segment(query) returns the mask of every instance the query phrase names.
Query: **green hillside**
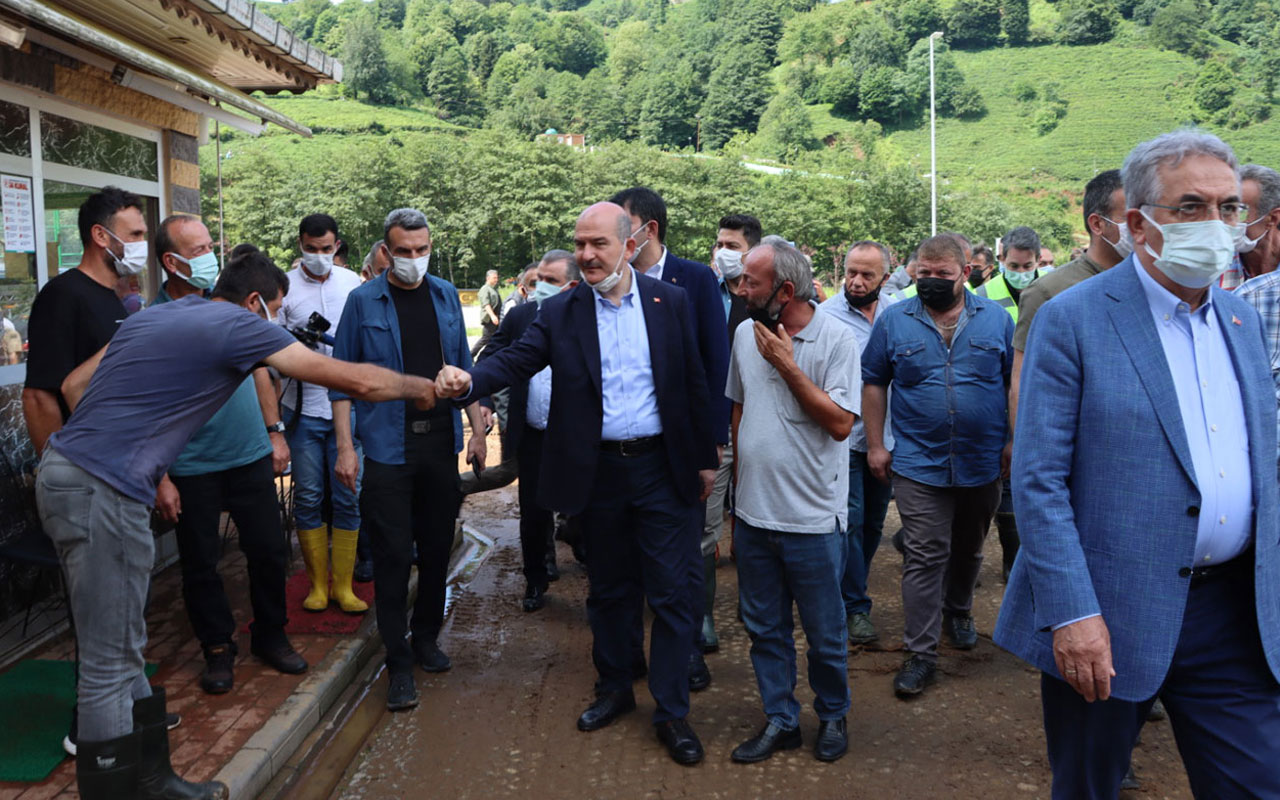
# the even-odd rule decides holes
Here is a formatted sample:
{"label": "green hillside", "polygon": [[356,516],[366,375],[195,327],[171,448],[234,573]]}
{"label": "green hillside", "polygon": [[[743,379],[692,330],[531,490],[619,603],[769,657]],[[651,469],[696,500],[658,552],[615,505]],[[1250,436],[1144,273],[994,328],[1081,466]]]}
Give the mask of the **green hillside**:
{"label": "green hillside", "polygon": [[[377,106],[342,97],[332,92],[328,97],[316,91],[301,96],[281,95],[261,97],[269,106],[312,129],[314,135],[380,133],[397,130],[465,132],[467,129],[440,119],[428,111],[413,107]],[[280,135],[288,132],[274,126],[268,126],[265,135]]]}

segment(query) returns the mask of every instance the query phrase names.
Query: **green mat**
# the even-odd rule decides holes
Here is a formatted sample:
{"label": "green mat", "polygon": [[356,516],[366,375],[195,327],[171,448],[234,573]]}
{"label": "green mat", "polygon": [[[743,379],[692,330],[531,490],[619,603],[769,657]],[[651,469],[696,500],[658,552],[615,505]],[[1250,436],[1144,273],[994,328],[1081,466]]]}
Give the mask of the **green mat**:
{"label": "green mat", "polygon": [[[73,662],[48,660],[24,660],[0,676],[0,781],[39,782],[46,778],[66,756],[61,743],[69,728],[75,697],[75,675]],[[146,672],[150,677],[156,670],[156,664],[147,664]]]}

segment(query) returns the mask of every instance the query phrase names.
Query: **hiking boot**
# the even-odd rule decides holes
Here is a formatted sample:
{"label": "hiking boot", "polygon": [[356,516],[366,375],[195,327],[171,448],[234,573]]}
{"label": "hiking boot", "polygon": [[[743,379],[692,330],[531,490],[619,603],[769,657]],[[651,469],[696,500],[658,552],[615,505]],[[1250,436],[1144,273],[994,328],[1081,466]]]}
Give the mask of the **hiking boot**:
{"label": "hiking boot", "polygon": [[847,624],[849,645],[865,645],[878,640],[878,634],[867,613],[855,613],[848,616]]}
{"label": "hiking boot", "polygon": [[893,681],[893,687],[896,695],[900,698],[904,699],[921,694],[927,686],[932,685],[936,680],[936,665],[918,654],[914,654],[904,661],[903,665]]}
{"label": "hiking boot", "polygon": [[392,673],[389,677],[389,684],[386,703],[388,711],[399,711],[411,709],[418,705],[418,697],[412,673],[407,671],[406,673]]}
{"label": "hiking boot", "polygon": [[971,650],[976,647],[978,638],[974,620],[971,615],[944,615],[943,622],[943,630],[951,646],[959,650]]}
{"label": "hiking boot", "polygon": [[418,664],[425,672],[434,673],[446,672],[451,669],[451,660],[439,647],[437,643],[433,640],[420,644],[415,640],[413,647],[415,658]]}
{"label": "hiking boot", "polygon": [[229,692],[234,686],[234,661],[237,654],[237,649],[235,643],[229,642],[204,648],[206,665],[200,679],[200,685],[203,691],[209,694],[223,694]]}

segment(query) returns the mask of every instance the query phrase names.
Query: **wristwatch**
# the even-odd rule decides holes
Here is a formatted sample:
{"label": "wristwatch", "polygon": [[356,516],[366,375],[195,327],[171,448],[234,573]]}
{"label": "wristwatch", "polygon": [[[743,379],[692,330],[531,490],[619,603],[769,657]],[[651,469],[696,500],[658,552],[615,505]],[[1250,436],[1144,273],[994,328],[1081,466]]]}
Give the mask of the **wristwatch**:
{"label": "wristwatch", "polygon": [[282,421],[278,421],[265,427],[269,433],[275,432],[283,434],[287,428]]}

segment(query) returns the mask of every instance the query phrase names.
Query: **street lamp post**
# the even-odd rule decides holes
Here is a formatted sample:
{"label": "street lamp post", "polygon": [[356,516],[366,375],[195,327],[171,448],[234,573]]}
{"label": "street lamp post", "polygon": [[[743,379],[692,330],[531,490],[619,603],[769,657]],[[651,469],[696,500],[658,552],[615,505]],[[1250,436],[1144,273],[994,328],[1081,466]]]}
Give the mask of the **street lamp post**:
{"label": "street lamp post", "polygon": [[937,235],[937,176],[936,153],[936,107],[935,84],[934,51],[934,42],[943,36],[942,32],[938,31],[929,35],[930,115],[931,169],[930,173],[931,181],[931,235]]}

